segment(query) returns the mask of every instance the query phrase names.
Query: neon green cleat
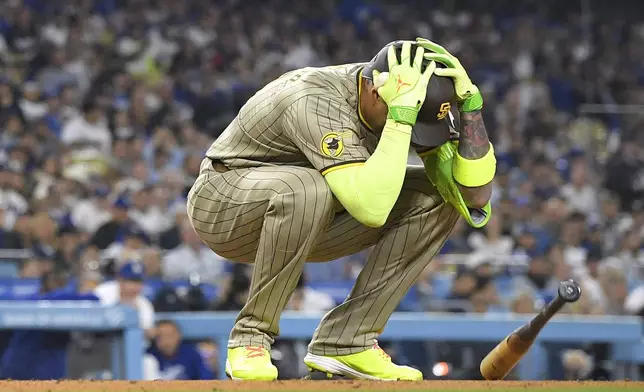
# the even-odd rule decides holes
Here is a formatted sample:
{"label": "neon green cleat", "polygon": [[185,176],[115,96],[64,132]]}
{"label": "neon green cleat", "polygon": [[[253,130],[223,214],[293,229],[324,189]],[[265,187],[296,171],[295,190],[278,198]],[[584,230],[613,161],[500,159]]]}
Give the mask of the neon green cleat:
{"label": "neon green cleat", "polygon": [[402,380],[409,381],[417,381],[423,379],[423,375],[419,370],[406,366],[397,365],[392,362],[390,356],[385,353],[376,343],[371,349],[355,354],[336,356],[322,356],[309,353],[305,357],[304,361],[311,371],[325,373],[329,379],[334,376],[342,376],[354,379],[392,381]]}
{"label": "neon green cleat", "polygon": [[276,380],[278,375],[278,369],[272,364],[269,351],[266,348],[257,346],[247,346],[229,349],[225,367],[227,375],[233,380],[258,380],[269,381]]}

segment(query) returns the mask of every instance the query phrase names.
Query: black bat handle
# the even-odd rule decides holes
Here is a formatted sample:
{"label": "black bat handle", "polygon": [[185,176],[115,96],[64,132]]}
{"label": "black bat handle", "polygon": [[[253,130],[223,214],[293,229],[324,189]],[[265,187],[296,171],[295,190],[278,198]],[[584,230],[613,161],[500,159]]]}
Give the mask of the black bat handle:
{"label": "black bat handle", "polygon": [[542,308],[539,314],[533,318],[530,322],[519,329],[516,333],[522,341],[530,341],[534,340],[545,325],[557,312],[561,310],[566,303],[576,302],[581,297],[581,287],[571,279],[561,282],[558,291],[558,295],[552,301]]}

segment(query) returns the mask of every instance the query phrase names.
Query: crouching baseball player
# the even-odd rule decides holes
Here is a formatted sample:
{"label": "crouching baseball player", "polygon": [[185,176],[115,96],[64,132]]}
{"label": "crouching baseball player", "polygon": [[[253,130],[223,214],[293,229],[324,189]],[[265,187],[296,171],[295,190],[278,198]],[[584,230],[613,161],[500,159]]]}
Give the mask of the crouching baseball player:
{"label": "crouching baseball player", "polygon": [[[376,340],[397,305],[446,239],[460,215],[475,227],[482,227],[490,217],[490,184],[495,172],[495,157],[481,117],[482,97],[458,60],[442,47],[424,39],[391,42],[368,63],[293,70],[267,85],[252,97],[205,156],[200,175],[189,193],[188,209],[194,229],[214,252],[233,261],[255,263],[248,300],[237,318],[228,343],[227,375],[236,380],[274,380],[278,375],[268,352],[279,331],[279,317],[295,288],[305,262],[328,261],[375,246],[346,301],[325,314],[311,341],[305,363],[317,375],[376,380],[422,380],[421,371],[396,364],[378,347]],[[426,167],[407,168],[409,145],[416,148]],[[449,109],[454,102],[460,110],[459,126]]]}

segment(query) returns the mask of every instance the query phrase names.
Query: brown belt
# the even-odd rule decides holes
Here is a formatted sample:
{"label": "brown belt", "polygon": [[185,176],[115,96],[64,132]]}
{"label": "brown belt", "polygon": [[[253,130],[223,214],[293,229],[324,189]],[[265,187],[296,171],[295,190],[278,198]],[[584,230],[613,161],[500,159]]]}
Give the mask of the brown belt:
{"label": "brown belt", "polygon": [[212,165],[214,170],[219,173],[224,173],[230,171],[230,169],[225,166],[221,161],[216,160],[212,160]]}

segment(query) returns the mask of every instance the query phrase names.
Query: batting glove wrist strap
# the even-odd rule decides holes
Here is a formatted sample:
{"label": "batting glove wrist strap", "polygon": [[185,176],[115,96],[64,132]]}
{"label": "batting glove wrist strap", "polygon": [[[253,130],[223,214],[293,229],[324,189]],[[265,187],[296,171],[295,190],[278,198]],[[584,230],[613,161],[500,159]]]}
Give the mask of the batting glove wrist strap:
{"label": "batting glove wrist strap", "polygon": [[460,110],[463,112],[469,112],[478,111],[482,109],[483,105],[483,99],[481,94],[477,89],[477,93],[467,98],[461,103]]}
{"label": "batting glove wrist strap", "polygon": [[393,120],[398,123],[409,125],[413,126],[416,122],[417,117],[419,110],[414,107],[388,107],[388,118]]}

